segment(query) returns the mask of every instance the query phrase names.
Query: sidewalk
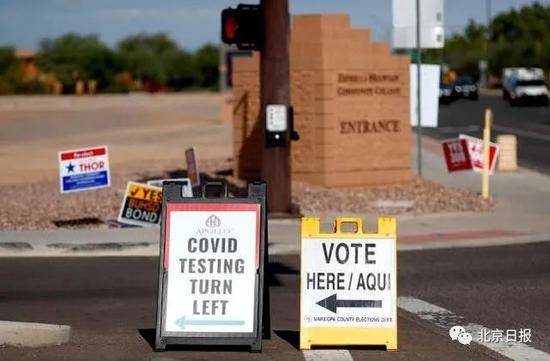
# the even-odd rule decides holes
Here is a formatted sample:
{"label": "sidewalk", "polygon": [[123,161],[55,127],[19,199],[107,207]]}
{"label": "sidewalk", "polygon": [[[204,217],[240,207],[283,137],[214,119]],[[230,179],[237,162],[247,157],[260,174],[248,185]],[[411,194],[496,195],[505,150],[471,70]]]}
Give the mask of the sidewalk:
{"label": "sidewalk", "polygon": [[[526,169],[521,168],[516,172],[509,173],[496,171],[490,178],[491,185],[490,191],[496,202],[494,209],[488,212],[443,214],[436,216],[421,216],[399,222],[402,234],[411,234],[441,232],[454,232],[492,230],[529,235],[535,235],[550,238],[550,176]],[[440,143],[428,138],[423,141],[423,173],[424,177],[447,186],[463,189],[480,194],[481,186],[481,173],[463,172],[447,173]],[[413,152],[413,169],[416,169],[416,148]]]}
{"label": "sidewalk", "polygon": [[[414,215],[410,214],[398,215],[398,246],[400,250],[478,246],[536,242],[550,240],[550,177],[524,168],[514,173],[506,173],[496,172],[491,178],[491,193],[497,202],[493,210],[479,213],[470,212],[448,213],[429,215]],[[149,256],[158,255],[159,227],[142,229],[74,230],[0,232],[0,256]],[[446,186],[456,187],[479,193],[481,184],[481,174],[471,172],[458,172],[450,174],[447,172],[439,142],[426,138],[423,143],[423,174],[425,178],[438,182]],[[271,254],[299,254],[299,219],[269,221],[269,246]],[[365,218],[366,228],[375,231],[376,215],[368,214],[344,214],[348,216],[359,216]],[[323,217],[324,226],[330,228],[333,217],[345,215],[334,213],[319,215],[307,214],[305,215]],[[416,153],[413,142],[413,169],[416,170]]]}
{"label": "sidewalk", "polygon": [[[415,215],[408,214],[398,215],[398,245],[401,250],[510,244],[511,243],[525,243],[550,240],[550,176],[526,169],[521,168],[516,172],[495,172],[490,179],[490,194],[496,201],[495,207],[489,212],[461,212]],[[481,190],[481,174],[468,171],[448,173],[443,155],[442,148],[438,141],[425,137],[423,141],[423,177],[437,182],[446,186],[458,188],[479,194]],[[412,169],[416,172],[417,168],[416,139],[413,139],[411,159]],[[362,215],[367,221],[367,227],[375,227],[375,215]],[[344,216],[341,214],[329,214],[329,217]]]}

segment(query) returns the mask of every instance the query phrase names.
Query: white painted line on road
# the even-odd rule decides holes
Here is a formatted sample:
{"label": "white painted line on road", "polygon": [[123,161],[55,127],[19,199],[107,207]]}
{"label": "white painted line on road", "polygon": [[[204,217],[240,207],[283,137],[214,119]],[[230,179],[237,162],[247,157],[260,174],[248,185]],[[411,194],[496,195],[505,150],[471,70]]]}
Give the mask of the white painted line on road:
{"label": "white painted line on road", "polygon": [[300,250],[300,247],[297,240],[296,244],[286,243],[277,243],[269,244],[269,254],[272,255],[286,255],[299,254]]}
{"label": "white painted line on road", "polygon": [[477,337],[483,329],[492,333],[493,330],[476,323],[468,323],[463,317],[443,308],[413,297],[398,297],[398,304],[399,308],[414,314],[420,318],[431,322],[437,326],[448,331],[452,326],[459,325],[472,335],[473,341],[513,360],[538,361],[550,361],[550,354],[544,352],[521,342],[484,342]]}
{"label": "white painted line on road", "polygon": [[59,345],[69,342],[71,331],[71,327],[67,325],[48,324],[29,322],[0,321],[0,346],[31,347],[41,347]]}
{"label": "white painted line on road", "polygon": [[500,132],[507,133],[530,138],[550,142],[550,135],[546,135],[536,132],[509,127],[497,125],[493,125],[493,129],[494,129]]}
{"label": "white painted line on road", "polygon": [[345,350],[302,350],[303,354],[306,361],[354,361],[349,351]]}

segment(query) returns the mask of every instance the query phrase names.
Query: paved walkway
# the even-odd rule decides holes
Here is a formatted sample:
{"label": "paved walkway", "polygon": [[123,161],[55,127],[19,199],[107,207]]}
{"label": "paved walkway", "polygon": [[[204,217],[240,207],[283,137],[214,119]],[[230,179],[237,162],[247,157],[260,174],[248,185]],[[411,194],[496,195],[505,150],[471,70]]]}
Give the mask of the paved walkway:
{"label": "paved walkway", "polygon": [[[402,220],[400,230],[406,234],[492,230],[521,233],[535,235],[550,235],[550,176],[526,169],[520,168],[516,173],[496,172],[491,177],[491,194],[497,201],[495,208],[489,212],[444,214],[437,216],[423,216]],[[425,139],[423,149],[423,172],[425,177],[445,185],[480,193],[481,185],[481,173],[463,172],[448,173],[444,161],[441,148],[438,142],[430,139]],[[413,151],[413,166],[416,170],[416,152]]]}
{"label": "paved walkway", "polygon": [[[491,194],[496,201],[496,206],[489,212],[464,212],[417,215],[406,214],[398,216],[398,244],[400,250],[497,245],[545,241],[550,239],[550,176],[526,169],[521,168],[516,172],[510,173],[496,172],[491,178]],[[423,176],[446,186],[459,188],[480,194],[481,182],[481,173],[463,172],[448,173],[443,156],[441,145],[436,141],[426,137],[423,142]],[[287,221],[287,226],[273,225],[273,235],[269,240],[276,244],[273,250],[283,252],[298,251],[291,240],[292,235],[298,232],[298,222]],[[366,227],[375,230],[376,215],[357,214],[366,219]],[[413,141],[412,163],[413,167],[416,171],[416,150]],[[345,214],[329,213],[326,221]],[[329,223],[324,225],[330,227]]]}

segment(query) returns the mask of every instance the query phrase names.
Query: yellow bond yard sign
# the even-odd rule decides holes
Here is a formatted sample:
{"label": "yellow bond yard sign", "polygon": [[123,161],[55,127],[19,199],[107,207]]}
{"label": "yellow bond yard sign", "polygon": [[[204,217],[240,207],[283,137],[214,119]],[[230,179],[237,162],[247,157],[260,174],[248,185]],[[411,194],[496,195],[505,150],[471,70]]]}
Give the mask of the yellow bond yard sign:
{"label": "yellow bond yard sign", "polygon": [[135,182],[128,182],[124,198],[122,202],[118,218],[118,222],[131,225],[146,226],[157,225],[160,220],[162,204],[162,188],[147,185]]}
{"label": "yellow bond yard sign", "polygon": [[[383,345],[389,350],[397,350],[396,235],[396,218],[378,218],[378,233],[363,233],[363,223],[361,218],[335,218],[334,233],[320,233],[320,218],[302,218],[301,229],[301,256],[300,349],[310,349],[312,345],[321,346],[368,345]],[[356,225],[355,232],[342,232],[342,225],[349,223]]]}

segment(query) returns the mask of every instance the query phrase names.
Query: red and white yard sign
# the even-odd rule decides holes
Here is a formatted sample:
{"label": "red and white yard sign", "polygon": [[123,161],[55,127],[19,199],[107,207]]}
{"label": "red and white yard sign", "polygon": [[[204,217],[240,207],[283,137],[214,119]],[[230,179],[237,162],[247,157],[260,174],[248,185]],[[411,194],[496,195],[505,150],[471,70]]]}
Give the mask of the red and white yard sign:
{"label": "red and white yard sign", "polygon": [[[483,169],[483,140],[466,135],[461,134],[458,139],[453,139],[445,141],[442,144],[448,171],[451,172],[462,170],[473,170],[480,173]],[[490,143],[489,158],[490,156],[490,165],[489,169],[491,175],[495,167],[495,166],[499,148],[497,144],[493,143]]]}
{"label": "red and white yard sign", "polygon": [[467,141],[462,139],[453,139],[451,140],[447,140],[442,143],[444,154],[447,166],[449,172],[452,172],[462,170],[467,170],[471,169],[471,163],[469,154],[468,149]]}
{"label": "red and white yard sign", "polygon": [[[462,134],[459,134],[459,139],[467,140],[468,150],[473,170],[477,172],[483,172],[483,140],[481,139]],[[496,160],[498,155],[499,145],[491,142],[489,152],[489,173],[492,174],[494,170],[496,164]]]}

